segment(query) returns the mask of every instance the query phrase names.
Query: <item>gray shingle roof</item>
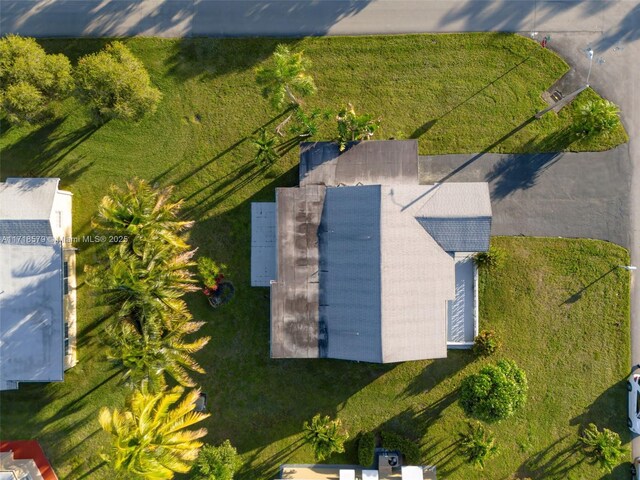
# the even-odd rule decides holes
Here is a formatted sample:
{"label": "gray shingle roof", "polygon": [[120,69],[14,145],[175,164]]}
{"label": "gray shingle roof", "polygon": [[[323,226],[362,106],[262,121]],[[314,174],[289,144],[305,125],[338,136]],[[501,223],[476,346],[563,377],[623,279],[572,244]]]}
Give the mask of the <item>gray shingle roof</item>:
{"label": "gray shingle roof", "polygon": [[59,178],[7,178],[5,182],[0,183],[0,219],[7,220],[49,220],[52,210],[54,200],[57,190],[59,182]]}
{"label": "gray shingle roof", "polygon": [[442,248],[445,252],[474,252],[487,251],[489,248],[489,241],[491,225],[491,217],[472,217],[470,218],[418,218],[417,220]]}
{"label": "gray shingle roof", "polygon": [[43,237],[52,237],[51,225],[49,220],[6,220],[2,219],[0,222],[0,236],[2,236],[4,243],[44,243],[39,241],[37,242],[27,239],[35,239]]}

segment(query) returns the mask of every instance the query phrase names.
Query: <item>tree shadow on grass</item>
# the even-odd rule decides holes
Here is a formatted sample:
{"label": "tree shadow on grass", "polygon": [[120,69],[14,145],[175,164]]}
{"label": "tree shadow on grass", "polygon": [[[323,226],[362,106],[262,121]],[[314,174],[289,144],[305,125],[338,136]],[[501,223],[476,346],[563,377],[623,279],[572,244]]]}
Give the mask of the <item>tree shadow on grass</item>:
{"label": "tree shadow on grass", "polygon": [[197,37],[195,38],[184,38],[175,42],[174,50],[166,61],[170,75],[182,81],[197,77],[202,81],[210,80],[230,73],[248,70],[265,60],[272,54],[278,44],[286,44],[292,51],[300,40],[292,38],[245,38],[241,39],[225,38],[209,38]]}
{"label": "tree shadow on grass", "polygon": [[628,393],[626,386],[627,378],[625,377],[618,380],[611,386],[596,398],[594,402],[585,409],[581,414],[576,416],[570,420],[570,425],[578,425],[584,429],[588,424],[594,423],[599,429],[606,428],[619,434],[623,444],[628,443],[631,439],[631,433],[627,426],[627,421],[626,408],[620,407],[626,405]]}
{"label": "tree shadow on grass", "polygon": [[[18,141],[3,149],[3,175],[14,175],[34,177],[40,177],[57,176],[62,178],[65,185],[71,184],[92,167],[93,161],[80,166],[78,160],[73,163],[65,162],[65,159],[98,130],[99,126],[88,124],[71,132],[60,134],[59,129],[68,117],[60,117],[42,125],[23,137]],[[25,156],[31,159],[25,166],[22,160]]]}
{"label": "tree shadow on grass", "polygon": [[523,463],[518,469],[517,474],[521,477],[525,477],[551,479],[562,479],[567,478],[567,474],[585,461],[584,456],[580,453],[580,449],[576,439],[572,439],[567,436],[564,436],[532,456]]}
{"label": "tree shadow on grass", "polygon": [[[188,180],[194,175],[221,159],[235,150],[257,133],[262,129],[271,125],[291,111],[293,107],[290,107],[277,114],[261,125],[256,128],[250,133],[242,137],[207,161],[178,176],[174,176],[182,162],[177,163],[152,179],[150,183],[169,183],[175,185],[179,185]],[[226,181],[229,176],[233,176],[240,170],[246,167],[249,163],[247,162],[227,174],[223,177],[218,178],[215,182]],[[194,194],[190,194],[190,199],[209,187],[203,187]]]}

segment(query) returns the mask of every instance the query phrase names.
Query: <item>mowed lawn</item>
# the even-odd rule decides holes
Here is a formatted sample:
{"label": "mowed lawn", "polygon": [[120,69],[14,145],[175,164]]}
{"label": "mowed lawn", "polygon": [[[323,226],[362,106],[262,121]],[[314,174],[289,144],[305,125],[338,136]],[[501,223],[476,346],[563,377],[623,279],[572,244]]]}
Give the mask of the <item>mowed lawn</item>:
{"label": "mowed lawn", "polygon": [[[628,370],[628,273],[616,268],[576,297],[576,293],[616,265],[627,262],[627,252],[611,244],[593,241],[498,239],[510,254],[505,268],[486,279],[481,296],[483,327],[495,328],[505,339],[504,356],[515,359],[528,374],[531,388],[528,405],[519,415],[494,427],[501,446],[500,454],[480,473],[450,453],[464,417],[455,399],[460,380],[483,365],[467,352],[451,352],[447,360],[381,366],[329,361],[269,361],[269,290],[249,288],[250,201],[273,201],[274,187],[296,185],[296,148],[267,170],[253,165],[249,137],[262,126],[272,127],[283,115],[270,109],[255,84],[253,68],[269,57],[278,40],[194,40],[126,39],[127,45],[143,60],[164,96],[157,112],[136,125],[114,121],[96,129],[82,106],[71,99],[57,107],[58,119],[37,128],[9,128],[3,123],[0,137],[2,176],[58,176],[74,196],[74,231],[79,235],[91,233],[90,219],[110,185],[138,176],[163,185],[176,185],[175,195],[186,199],[185,215],[197,221],[191,240],[200,252],[225,263],[238,292],[232,303],[217,311],[209,309],[203,296],[193,295],[188,299],[195,317],[209,322],[203,331],[213,339],[198,358],[209,372],[198,379],[210,398],[209,443],[230,438],[244,458],[240,480],[273,479],[281,462],[312,462],[311,450],[299,441],[302,422],[318,412],[339,416],[352,434],[385,425],[421,442],[425,462],[437,463],[443,478],[508,478],[516,472],[536,478],[600,478],[596,468],[581,463],[567,473],[560,471],[573,462],[563,460],[581,425],[592,421],[620,432],[626,441],[624,378]],[[418,137],[422,154],[491,151],[512,152],[559,148],[582,149],[606,148],[626,140],[623,129],[605,140],[567,144],[571,109],[526,123],[544,105],[539,94],[567,70],[565,62],[526,38],[500,34],[466,34],[285,40],[295,49],[303,49],[311,62],[319,93],[305,105],[336,109],[351,100],[358,110],[381,116],[383,125],[378,138]],[[120,406],[125,394],[100,345],[101,316],[81,275],[78,293],[79,364],[67,373],[64,384],[22,385],[19,391],[0,394],[0,424],[2,439],[39,438],[61,478],[111,478],[98,455],[106,440],[97,423],[97,411],[102,405]],[[73,59],[101,48],[106,40],[44,40],[47,51],[67,53]],[[97,261],[91,244],[78,242],[80,266]],[[329,461],[355,463],[355,442],[349,441],[346,453]],[[323,125],[317,139],[333,138],[333,121]]]}

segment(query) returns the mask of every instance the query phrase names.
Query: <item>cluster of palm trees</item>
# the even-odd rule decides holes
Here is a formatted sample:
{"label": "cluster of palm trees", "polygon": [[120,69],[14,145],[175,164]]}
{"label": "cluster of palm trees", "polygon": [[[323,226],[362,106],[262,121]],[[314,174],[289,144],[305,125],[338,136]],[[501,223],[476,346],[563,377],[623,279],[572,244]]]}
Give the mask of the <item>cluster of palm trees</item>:
{"label": "cluster of palm trees", "polygon": [[[310,137],[318,131],[317,122],[321,119],[328,119],[332,112],[315,109],[304,111],[301,98],[317,93],[317,89],[313,77],[307,72],[312,63],[304,57],[303,52],[291,52],[287,46],[280,44],[276,48],[268,64],[257,67],[255,71],[257,84],[262,88],[262,93],[274,110],[288,109],[290,114],[276,126],[274,135],[261,128],[258,136],[253,138],[256,154],[254,160],[260,165],[264,166],[273,163],[293,145],[298,143],[300,139]],[[337,122],[337,140],[341,151],[345,150],[349,142],[367,140],[371,138],[380,125],[380,120],[369,114],[356,114],[354,107],[349,103],[347,107],[340,109],[335,118]],[[281,145],[278,138],[284,136],[284,127],[293,119],[293,123],[288,130],[295,136]]]}
{"label": "cluster of palm trees", "polygon": [[[100,303],[109,309],[108,323],[105,328],[104,341],[108,348],[107,357],[122,370],[122,381],[133,389],[124,410],[103,408],[100,413],[100,424],[112,437],[112,451],[106,456],[118,474],[125,478],[173,478],[174,472],[188,472],[203,443],[197,440],[207,434],[206,429],[184,430],[209,415],[194,411],[199,390],[192,390],[174,409],[170,408],[180,400],[185,387],[196,387],[190,372],[205,373],[191,355],[207,345],[209,337],[186,340],[187,335],[197,332],[205,323],[194,321],[182,297],[188,292],[198,290],[190,269],[194,264],[192,258],[195,252],[184,239],[192,223],[178,218],[182,202],[170,201],[171,188],[155,188],[142,180],[133,180],[123,189],[115,187],[101,202],[92,226],[109,241],[103,246],[98,264],[86,268],[87,283],[94,288]],[[168,382],[178,384],[169,390]]]}

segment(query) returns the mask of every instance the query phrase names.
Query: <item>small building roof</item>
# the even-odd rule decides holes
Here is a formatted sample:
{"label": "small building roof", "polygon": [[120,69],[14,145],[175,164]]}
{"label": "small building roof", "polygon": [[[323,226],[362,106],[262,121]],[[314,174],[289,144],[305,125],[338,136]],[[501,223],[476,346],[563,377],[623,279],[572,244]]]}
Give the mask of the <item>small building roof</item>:
{"label": "small building roof", "polygon": [[59,178],[7,178],[5,182],[0,183],[0,220],[49,220],[51,215],[55,196],[58,189]]}
{"label": "small building roof", "polygon": [[16,460],[29,460],[33,461],[40,475],[43,480],[59,480],[47,458],[38,441],[34,440],[16,440],[14,441],[0,441],[0,453],[10,453],[12,458]]}
{"label": "small building roof", "polygon": [[46,382],[63,380],[64,362],[63,300],[62,295],[63,270],[62,265],[62,248],[61,244],[23,245],[0,244],[0,255],[2,263],[0,270],[0,350],[2,357],[0,364],[0,389],[18,388],[15,382],[20,381]]}
{"label": "small building roof", "polygon": [[256,202],[251,204],[251,286],[269,287],[271,281],[276,279],[277,272],[276,247],[277,242],[276,227],[276,203],[272,202]]}
{"label": "small building roof", "polygon": [[418,184],[418,174],[417,157],[418,153],[416,140],[368,141],[353,143],[348,146],[347,150],[341,153],[336,142],[324,142],[302,143],[300,147],[300,168],[299,173],[300,185],[319,184],[329,186],[362,184],[367,185],[381,184],[385,185]]}

